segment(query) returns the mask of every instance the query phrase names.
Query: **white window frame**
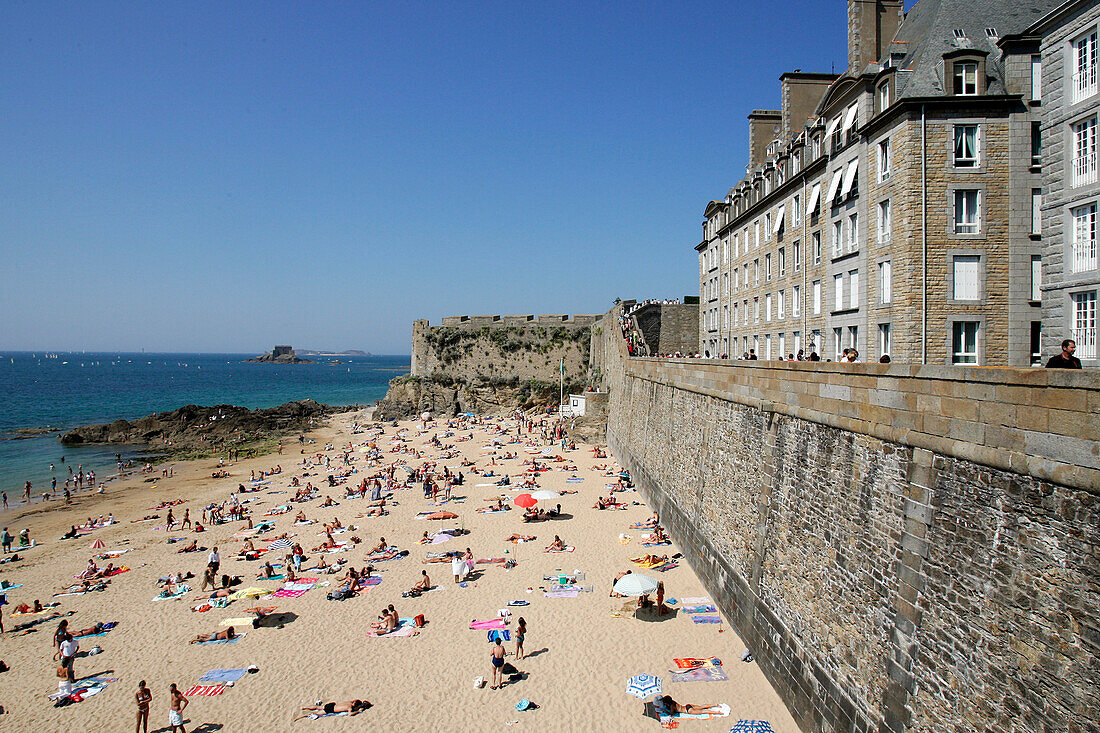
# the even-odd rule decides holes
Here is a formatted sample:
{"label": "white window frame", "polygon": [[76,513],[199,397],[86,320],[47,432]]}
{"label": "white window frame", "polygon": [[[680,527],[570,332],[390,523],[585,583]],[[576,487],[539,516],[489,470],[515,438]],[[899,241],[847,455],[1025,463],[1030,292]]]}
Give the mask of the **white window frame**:
{"label": "white window frame", "polygon": [[859,307],[859,270],[853,270],[849,272],[849,308],[854,309]]}
{"label": "white window frame", "polygon": [[812,288],[813,314],[818,316],[821,312],[821,305],[822,285],[821,280],[814,280],[812,283]]}
{"label": "white window frame", "polygon": [[801,201],[799,195],[795,195],[791,201],[791,213],[792,227],[799,226],[801,225]]}
{"label": "white window frame", "polygon": [[958,301],[975,302],[980,301],[982,292],[981,283],[981,256],[974,254],[966,254],[964,255],[954,255],[952,259],[952,300]]}
{"label": "white window frame", "polygon": [[1094,201],[1070,210],[1071,234],[1070,273],[1076,273],[1088,272],[1098,269],[1097,212],[1098,203]]}
{"label": "white window frame", "polygon": [[834,275],[834,310],[839,311],[844,310],[844,277],[843,273]]}
{"label": "white window frame", "polygon": [[1041,59],[1041,55],[1034,53],[1031,57],[1031,99],[1035,101],[1041,101],[1042,95],[1041,70],[1042,64]]}
{"label": "white window frame", "polygon": [[[981,127],[976,124],[960,124],[953,126],[952,151],[952,157],[954,168],[978,168],[981,163]],[[973,132],[972,136],[967,133]]]}
{"label": "white window frame", "polygon": [[1042,268],[1042,259],[1041,255],[1031,255],[1031,278],[1030,285],[1031,295],[1030,299],[1037,302],[1041,300]]}
{"label": "white window frame", "polygon": [[878,143],[878,167],[879,181],[882,182],[888,179],[891,173],[891,154],[890,139],[887,138]]}
{"label": "white window frame", "polygon": [[814,264],[820,264],[822,260],[822,256],[821,233],[819,232],[813,232],[811,236],[813,245]]}
{"label": "white window frame", "polygon": [[880,302],[884,304],[888,304],[892,302],[892,260],[884,260],[878,264],[879,274],[879,284]]}
{"label": "white window frame", "polygon": [[891,210],[891,203],[890,199],[886,199],[878,203],[878,243],[884,243],[889,241],[892,229]]}
{"label": "white window frame", "polygon": [[[959,188],[953,191],[953,225],[955,234],[980,234],[982,223],[981,209],[982,191],[978,189]],[[969,201],[973,193],[973,202]]]}
{"label": "white window frame", "polygon": [[833,256],[836,257],[840,255],[842,251],[843,239],[843,222],[838,220],[833,222],[832,239],[832,246]]}
{"label": "white window frame", "polygon": [[765,322],[770,323],[772,319],[772,302],[773,302],[771,293],[767,293],[765,296]]}
{"label": "white window frame", "polygon": [[801,311],[801,307],[800,303],[801,299],[801,290],[799,285],[794,285],[792,289],[791,314],[792,318],[796,319],[800,317]]}
{"label": "white window frame", "polygon": [[1071,103],[1078,103],[1097,93],[1097,33],[1095,28],[1076,39],[1071,46],[1071,57],[1073,61],[1072,88]]}
{"label": "white window frame", "polygon": [[879,343],[879,356],[889,356],[892,349],[892,344],[891,323],[881,323],[878,325]]}
{"label": "white window frame", "polygon": [[796,273],[801,270],[801,245],[799,240],[795,240],[792,244],[793,271]]}
{"label": "white window frame", "polygon": [[1092,360],[1097,359],[1097,290],[1071,293],[1071,309],[1070,316],[1071,336],[1077,345],[1076,355],[1079,359]]}
{"label": "white window frame", "polygon": [[1042,229],[1042,188],[1033,188],[1031,199],[1032,204],[1031,215],[1031,229],[1030,233],[1034,235],[1041,235]]}
{"label": "white window frame", "polygon": [[979,64],[975,61],[961,61],[953,63],[953,91],[955,96],[973,96],[978,95],[979,91],[978,86],[978,70]]}
{"label": "white window frame", "polygon": [[978,364],[978,337],[980,329],[980,322],[976,321],[952,321],[951,346],[952,364]]}
{"label": "white window frame", "polygon": [[777,320],[784,320],[786,315],[785,313],[786,309],[786,293],[785,289],[779,289],[777,292]]}
{"label": "white window frame", "polygon": [[1078,186],[1089,185],[1097,182],[1097,115],[1092,115],[1076,122],[1071,127],[1072,165],[1072,186]]}
{"label": "white window frame", "polygon": [[847,252],[851,253],[857,250],[859,246],[859,228],[858,213],[852,213],[847,220],[847,230],[846,234],[847,244]]}

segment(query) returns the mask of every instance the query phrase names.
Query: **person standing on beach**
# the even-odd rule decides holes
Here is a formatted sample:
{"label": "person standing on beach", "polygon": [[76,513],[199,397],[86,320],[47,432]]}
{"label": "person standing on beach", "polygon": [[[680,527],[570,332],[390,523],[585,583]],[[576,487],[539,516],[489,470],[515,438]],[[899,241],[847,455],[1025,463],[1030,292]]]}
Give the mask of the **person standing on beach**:
{"label": "person standing on beach", "polygon": [[220,566],[220,556],[218,552],[218,549],[215,545],[209,555],[208,560],[208,565],[212,570],[215,577]]}
{"label": "person standing on beach", "polygon": [[502,671],[504,663],[505,650],[502,643],[502,635],[496,635],[493,649],[491,653],[491,680],[490,689],[496,690],[502,688]]}
{"label": "person standing on beach", "polygon": [[516,631],[516,657],[517,661],[523,659],[523,645],[527,629],[525,619],[521,616],[518,620],[518,625]]}
{"label": "person standing on beach", "polygon": [[30,481],[26,481],[23,494],[23,498],[27,503],[31,503],[31,493],[32,485]]}
{"label": "person standing on beach", "polygon": [[0,498],[2,498],[2,504],[4,509],[8,509],[8,500],[6,492],[0,492]]}
{"label": "person standing on beach", "polygon": [[148,733],[148,723],[150,703],[152,698],[151,691],[147,688],[145,680],[140,680],[135,697],[137,708],[137,721],[135,733]]}
{"label": "person standing on beach", "polygon": [[175,733],[178,727],[180,733],[186,733],[184,726],[183,715],[183,711],[190,701],[178,690],[176,683],[170,684],[170,700],[169,723],[171,727],[171,733]]}
{"label": "person standing on beach", "polygon": [[7,527],[4,527],[0,536],[0,544],[4,553],[10,552],[11,546],[14,540],[14,538],[9,532]]}

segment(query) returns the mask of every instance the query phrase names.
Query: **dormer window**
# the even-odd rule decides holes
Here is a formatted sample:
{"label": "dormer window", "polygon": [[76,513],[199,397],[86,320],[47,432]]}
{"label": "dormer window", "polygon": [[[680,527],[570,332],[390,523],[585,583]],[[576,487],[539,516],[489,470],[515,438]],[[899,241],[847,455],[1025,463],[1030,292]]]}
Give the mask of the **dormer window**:
{"label": "dormer window", "polygon": [[959,96],[972,96],[978,94],[978,63],[975,61],[956,61],[953,66],[953,94]]}
{"label": "dormer window", "polygon": [[880,113],[885,110],[891,105],[891,96],[890,81],[886,80],[881,83],[877,89],[877,108]]}

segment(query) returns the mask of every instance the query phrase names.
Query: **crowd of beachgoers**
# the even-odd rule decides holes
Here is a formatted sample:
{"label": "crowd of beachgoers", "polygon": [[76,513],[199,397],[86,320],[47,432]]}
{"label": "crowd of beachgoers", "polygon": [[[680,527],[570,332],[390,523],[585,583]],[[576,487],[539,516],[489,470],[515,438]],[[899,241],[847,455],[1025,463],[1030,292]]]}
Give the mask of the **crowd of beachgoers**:
{"label": "crowd of beachgoers", "polygon": [[123,728],[164,731],[271,730],[323,724],[335,730],[343,717],[364,716],[385,730],[473,730],[514,724],[540,730],[623,729],[681,725],[725,731],[737,720],[767,720],[775,730],[797,730],[791,718],[631,480],[631,476],[602,447],[577,443],[554,414],[517,412],[504,416],[376,423],[352,412],[264,457],[205,459],[156,468],[61,500],[7,511],[1,567],[0,724],[23,730]]}

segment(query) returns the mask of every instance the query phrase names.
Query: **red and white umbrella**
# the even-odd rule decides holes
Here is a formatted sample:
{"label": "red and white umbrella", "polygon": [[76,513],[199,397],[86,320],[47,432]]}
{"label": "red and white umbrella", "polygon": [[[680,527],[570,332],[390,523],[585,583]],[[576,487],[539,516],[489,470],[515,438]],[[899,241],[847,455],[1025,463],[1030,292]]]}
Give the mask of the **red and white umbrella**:
{"label": "red and white umbrella", "polygon": [[96,539],[91,545],[91,549],[101,549],[105,547],[105,543],[100,539]]}
{"label": "red and white umbrella", "polygon": [[525,509],[534,506],[538,500],[528,493],[524,493],[514,497],[513,503],[518,506]]}

